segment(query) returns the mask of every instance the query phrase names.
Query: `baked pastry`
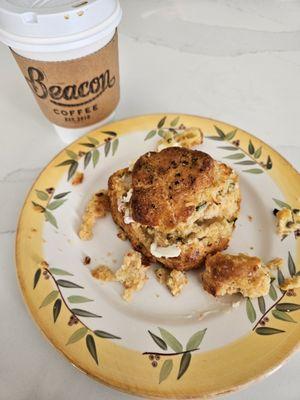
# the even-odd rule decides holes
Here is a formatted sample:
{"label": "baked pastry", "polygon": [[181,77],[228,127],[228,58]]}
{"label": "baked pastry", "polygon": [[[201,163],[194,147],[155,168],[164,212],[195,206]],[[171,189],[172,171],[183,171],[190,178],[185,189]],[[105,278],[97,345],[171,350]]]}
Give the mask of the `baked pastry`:
{"label": "baked pastry", "polygon": [[117,171],[109,178],[108,189],[112,216],[115,222],[126,234],[134,249],[140,252],[151,262],[158,262],[171,269],[186,270],[199,267],[203,259],[209,254],[226,248],[231,237],[240,208],[240,195],[238,177],[230,167],[214,160],[206,153],[181,147],[171,147],[158,152],[149,152],[140,157],[134,164],[132,171],[127,168]]}
{"label": "baked pastry", "polygon": [[266,295],[269,291],[271,281],[268,268],[263,266],[261,260],[257,257],[251,257],[244,254],[232,255],[218,252],[217,254],[208,256],[205,261],[205,270],[201,274],[203,287],[206,291],[215,296],[220,296],[229,295],[237,293],[241,293],[243,296],[252,298]]}

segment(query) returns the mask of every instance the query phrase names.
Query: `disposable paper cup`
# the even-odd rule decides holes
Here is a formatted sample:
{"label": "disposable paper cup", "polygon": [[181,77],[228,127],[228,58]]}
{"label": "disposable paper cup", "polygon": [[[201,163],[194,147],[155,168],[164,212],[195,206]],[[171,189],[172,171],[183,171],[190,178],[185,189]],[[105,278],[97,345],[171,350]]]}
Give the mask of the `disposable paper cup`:
{"label": "disposable paper cup", "polygon": [[[71,142],[85,133],[112,119],[119,101],[120,90],[119,83],[118,46],[117,27],[121,18],[121,9],[118,0],[61,1],[51,0],[0,0],[0,39],[11,48],[13,54],[43,113],[54,126],[58,134],[64,142]],[[57,6],[60,2],[64,5]]]}

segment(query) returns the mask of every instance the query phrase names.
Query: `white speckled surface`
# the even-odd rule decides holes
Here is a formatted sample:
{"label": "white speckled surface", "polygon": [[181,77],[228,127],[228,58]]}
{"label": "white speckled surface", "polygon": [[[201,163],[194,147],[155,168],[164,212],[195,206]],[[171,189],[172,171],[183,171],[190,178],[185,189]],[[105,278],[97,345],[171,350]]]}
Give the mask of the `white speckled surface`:
{"label": "white speckled surface", "polygon": [[[300,169],[300,111],[300,1],[284,0],[217,0],[213,1],[185,0],[123,0],[124,17],[120,30],[120,49],[122,97],[117,118],[152,112],[183,112],[203,115],[226,121],[251,132],[270,144],[285,156],[296,168]],[[42,336],[28,315],[17,285],[14,263],[14,237],[18,215],[25,195],[40,170],[63,146],[39,110],[8,49],[0,45],[0,110],[1,128],[0,143],[1,149],[0,172],[0,299],[2,314],[0,336],[0,400],[27,400],[112,399],[127,399],[134,398],[107,388],[89,379],[74,368],[54,350]],[[299,398],[299,387],[300,353],[293,356],[282,369],[265,379],[240,392],[220,397],[225,400],[272,399],[295,400]]]}

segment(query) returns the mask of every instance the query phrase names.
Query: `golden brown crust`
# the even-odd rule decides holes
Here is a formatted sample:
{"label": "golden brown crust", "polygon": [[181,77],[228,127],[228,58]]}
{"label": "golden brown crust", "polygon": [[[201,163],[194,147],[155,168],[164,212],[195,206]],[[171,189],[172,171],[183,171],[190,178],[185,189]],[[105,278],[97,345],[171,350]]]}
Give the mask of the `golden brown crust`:
{"label": "golden brown crust", "polygon": [[252,297],[258,297],[267,294],[270,286],[270,277],[267,269],[261,266],[261,260],[257,257],[251,257],[244,254],[233,255],[218,253],[208,256],[205,261],[205,271],[201,274],[203,286],[206,291],[215,296],[222,296],[226,294],[242,293],[243,296]]}
{"label": "golden brown crust", "polygon": [[144,225],[171,228],[175,227],[178,223],[183,222],[191,215],[195,208],[194,206],[185,207],[187,202],[192,202],[196,193],[208,187],[213,182],[214,164],[213,159],[207,154],[199,151],[178,147],[170,147],[158,153],[154,152],[147,153],[139,158],[134,166],[132,174],[132,186],[133,190],[132,201],[132,215],[134,220]]}

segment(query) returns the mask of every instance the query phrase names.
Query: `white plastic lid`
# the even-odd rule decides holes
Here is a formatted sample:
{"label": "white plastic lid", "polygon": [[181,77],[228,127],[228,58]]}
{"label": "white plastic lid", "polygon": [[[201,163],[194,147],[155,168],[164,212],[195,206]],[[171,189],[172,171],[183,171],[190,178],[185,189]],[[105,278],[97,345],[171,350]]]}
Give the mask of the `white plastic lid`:
{"label": "white plastic lid", "polygon": [[16,49],[44,51],[61,51],[66,49],[79,47],[90,38],[96,36],[103,36],[116,28],[120,21],[122,13],[119,0],[0,0],[0,40],[7,45]]}

